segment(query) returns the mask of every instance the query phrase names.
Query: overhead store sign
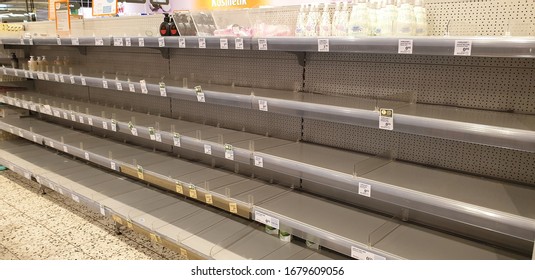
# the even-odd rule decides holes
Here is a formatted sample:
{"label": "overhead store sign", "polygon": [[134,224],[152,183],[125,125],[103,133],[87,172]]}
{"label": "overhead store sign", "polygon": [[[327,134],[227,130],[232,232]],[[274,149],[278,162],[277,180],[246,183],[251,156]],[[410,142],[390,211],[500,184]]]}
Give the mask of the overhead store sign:
{"label": "overhead store sign", "polygon": [[54,14],[56,21],[56,34],[61,35],[69,35],[71,31],[70,13],[69,2],[68,0],[59,0],[54,3]]}
{"label": "overhead store sign", "polygon": [[117,14],[117,0],[93,0],[92,3],[92,15],[95,16],[105,16],[109,15],[113,16]]}
{"label": "overhead store sign", "polygon": [[255,8],[269,4],[269,0],[197,0],[194,5],[194,9],[199,10],[210,10],[231,9]]}

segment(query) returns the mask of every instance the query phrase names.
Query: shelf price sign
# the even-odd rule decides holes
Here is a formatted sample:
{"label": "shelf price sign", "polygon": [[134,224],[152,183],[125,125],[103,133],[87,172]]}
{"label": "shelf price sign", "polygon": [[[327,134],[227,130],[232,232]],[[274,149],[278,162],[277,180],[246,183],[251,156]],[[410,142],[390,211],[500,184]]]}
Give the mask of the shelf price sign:
{"label": "shelf price sign", "polygon": [[205,96],[201,86],[195,86],[195,90],[198,102],[205,102],[206,100],[205,101]]}
{"label": "shelf price sign", "polygon": [[468,40],[455,40],[455,46],[454,55],[459,56],[471,56],[472,41]]}
{"label": "shelf price sign", "polygon": [[235,49],[242,50],[244,49],[244,45],[243,38],[235,38]]}
{"label": "shelf price sign", "polygon": [[379,123],[379,127],[380,129],[389,130],[393,130],[394,125],[393,120],[393,110],[391,109],[387,109],[381,108],[380,110]]}
{"label": "shelf price sign", "polygon": [[234,160],[234,153],[233,146],[229,144],[225,144],[224,146],[225,150],[225,158],[229,160]]}
{"label": "shelf price sign", "polygon": [[329,52],[329,39],[318,39],[318,52]]}
{"label": "shelf price sign", "polygon": [[407,39],[400,39],[398,42],[398,53],[401,54],[412,54],[413,52],[413,40]]}
{"label": "shelf price sign", "polygon": [[95,16],[116,15],[117,13],[117,0],[93,0],[92,3],[92,15]]}
{"label": "shelf price sign", "polygon": [[59,35],[69,35],[71,31],[70,12],[69,5],[69,1],[67,0],[61,0],[59,1],[55,1],[54,6],[54,11],[56,23],[56,33]]}

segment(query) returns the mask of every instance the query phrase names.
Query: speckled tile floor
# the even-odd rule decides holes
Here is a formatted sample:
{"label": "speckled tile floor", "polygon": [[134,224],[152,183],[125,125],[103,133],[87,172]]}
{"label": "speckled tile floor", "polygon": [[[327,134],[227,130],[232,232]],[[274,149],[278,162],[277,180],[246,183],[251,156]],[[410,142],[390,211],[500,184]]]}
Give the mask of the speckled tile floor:
{"label": "speckled tile floor", "polygon": [[99,215],[79,204],[73,203],[67,198],[50,190],[43,196],[39,191],[39,185],[35,182],[30,181],[11,171],[0,171],[0,260],[31,260],[36,259],[69,260],[142,260],[179,259],[179,255],[168,249],[152,243],[149,239],[125,228],[121,236],[114,233],[113,222],[109,219]]}

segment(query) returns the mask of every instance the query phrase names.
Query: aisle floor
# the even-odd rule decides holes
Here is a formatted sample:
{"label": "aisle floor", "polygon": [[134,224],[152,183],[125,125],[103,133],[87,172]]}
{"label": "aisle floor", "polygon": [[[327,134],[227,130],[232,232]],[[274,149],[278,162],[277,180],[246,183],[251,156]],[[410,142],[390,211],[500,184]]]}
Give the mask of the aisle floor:
{"label": "aisle floor", "polygon": [[124,228],[121,235],[115,234],[112,220],[92,211],[68,198],[48,189],[46,194],[41,194],[38,183],[26,179],[11,171],[0,171],[0,260],[41,260],[45,259],[68,260],[120,260],[179,259],[179,254],[151,241],[147,238]]}

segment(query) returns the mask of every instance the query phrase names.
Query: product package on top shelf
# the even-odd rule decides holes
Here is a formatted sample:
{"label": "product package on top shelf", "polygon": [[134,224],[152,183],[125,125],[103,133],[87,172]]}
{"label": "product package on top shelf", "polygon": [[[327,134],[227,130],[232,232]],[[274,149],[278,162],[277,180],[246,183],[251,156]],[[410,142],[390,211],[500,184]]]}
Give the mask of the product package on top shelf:
{"label": "product package on top shelf", "polygon": [[180,36],[197,36],[197,30],[194,22],[190,12],[188,11],[182,11],[178,12],[175,12],[172,16],[179,33]]}
{"label": "product package on top shelf", "polygon": [[214,19],[211,13],[209,12],[194,12],[192,13],[191,14],[192,18],[197,30],[197,36],[213,36],[216,29],[216,27]]}

